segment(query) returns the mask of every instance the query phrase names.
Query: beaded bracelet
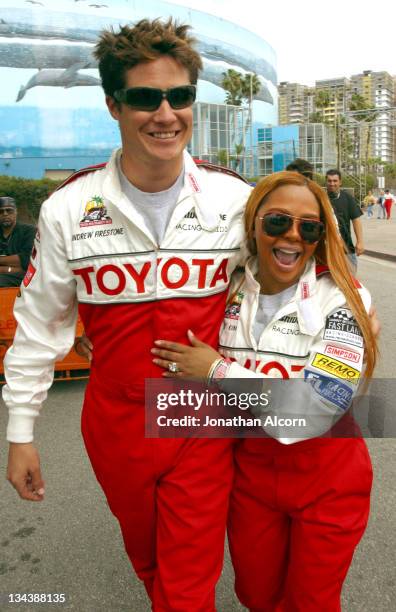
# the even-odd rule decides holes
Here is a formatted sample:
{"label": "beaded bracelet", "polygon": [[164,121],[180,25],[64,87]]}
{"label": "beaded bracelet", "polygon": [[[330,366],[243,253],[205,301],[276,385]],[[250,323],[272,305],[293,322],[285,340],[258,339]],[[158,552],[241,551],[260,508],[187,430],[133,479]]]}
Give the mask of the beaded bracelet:
{"label": "beaded bracelet", "polygon": [[226,377],[229,368],[232,363],[230,359],[226,358],[217,359],[212,365],[209,371],[207,379],[207,383],[210,384],[215,380],[222,379]]}

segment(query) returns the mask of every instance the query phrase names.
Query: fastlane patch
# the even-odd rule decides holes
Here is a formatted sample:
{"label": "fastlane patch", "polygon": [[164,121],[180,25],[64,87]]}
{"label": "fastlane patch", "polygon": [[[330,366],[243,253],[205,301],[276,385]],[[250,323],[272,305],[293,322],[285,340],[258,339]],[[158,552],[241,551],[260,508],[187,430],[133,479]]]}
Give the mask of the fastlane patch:
{"label": "fastlane patch", "polygon": [[343,308],[333,313],[327,317],[323,339],[343,342],[358,347],[363,347],[363,337],[359,328],[350,310]]}

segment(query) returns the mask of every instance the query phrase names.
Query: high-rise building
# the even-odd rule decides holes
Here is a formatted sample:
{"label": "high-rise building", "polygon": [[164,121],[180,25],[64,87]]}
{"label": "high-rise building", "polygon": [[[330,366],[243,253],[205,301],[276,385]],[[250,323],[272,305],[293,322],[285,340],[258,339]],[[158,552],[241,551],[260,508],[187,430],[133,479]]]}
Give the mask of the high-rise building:
{"label": "high-rise building", "polygon": [[[283,82],[278,85],[279,99],[279,124],[303,124],[312,121],[322,121],[341,130],[344,126],[353,145],[352,155],[361,160],[378,158],[387,163],[396,163],[396,138],[395,113],[388,110],[396,105],[396,78],[384,71],[374,72],[369,70],[349,78],[343,77],[315,81],[315,88],[296,83]],[[371,112],[358,115],[350,112],[350,106],[354,94],[361,96]],[[344,121],[336,121],[342,117]]]}
{"label": "high-rise building", "polygon": [[336,118],[339,114],[343,113],[348,109],[348,105],[350,98],[350,80],[344,77],[331,79],[319,80],[315,81],[315,96],[314,100],[315,110],[319,111],[319,106],[315,104],[321,96],[320,96],[319,92],[324,92],[328,95],[326,101],[326,95],[322,96],[323,103],[328,102],[320,108],[320,112],[323,112],[324,119],[327,123],[334,124]]}
{"label": "high-rise building", "polygon": [[281,82],[278,87],[278,93],[279,125],[299,124],[309,121],[309,115],[312,110],[312,90],[308,86],[295,83]]}
{"label": "high-rise building", "polygon": [[364,128],[365,134],[369,129],[372,133],[367,135],[367,140],[369,144],[368,157],[379,158],[384,162],[391,163],[395,160],[396,151],[394,145],[395,129],[392,123],[392,117],[388,111],[380,112],[380,109],[388,109],[394,105],[395,95],[395,79],[385,71],[379,72],[373,72],[369,70],[360,74],[351,76],[351,94],[356,93],[363,97],[369,107],[373,109],[379,109],[377,113],[373,114],[372,122],[368,123]]}

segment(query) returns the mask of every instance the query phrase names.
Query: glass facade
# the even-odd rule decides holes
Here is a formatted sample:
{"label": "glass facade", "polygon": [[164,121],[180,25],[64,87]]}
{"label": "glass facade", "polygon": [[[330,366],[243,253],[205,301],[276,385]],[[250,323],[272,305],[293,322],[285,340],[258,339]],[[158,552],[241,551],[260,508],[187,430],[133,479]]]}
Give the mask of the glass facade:
{"label": "glass facade", "polygon": [[336,167],[336,145],[334,128],[321,124],[308,124],[304,125],[292,125],[258,129],[258,142],[257,153],[259,174],[264,175],[283,170],[292,161],[298,157],[305,159],[313,165],[315,172],[323,174],[330,168]]}
{"label": "glass facade", "polygon": [[249,110],[240,106],[211,104],[199,102],[194,105],[193,114],[194,118],[193,135],[189,148],[193,156],[203,159],[215,164],[225,165],[250,174],[251,155],[246,143],[246,134],[250,127],[249,116]]}

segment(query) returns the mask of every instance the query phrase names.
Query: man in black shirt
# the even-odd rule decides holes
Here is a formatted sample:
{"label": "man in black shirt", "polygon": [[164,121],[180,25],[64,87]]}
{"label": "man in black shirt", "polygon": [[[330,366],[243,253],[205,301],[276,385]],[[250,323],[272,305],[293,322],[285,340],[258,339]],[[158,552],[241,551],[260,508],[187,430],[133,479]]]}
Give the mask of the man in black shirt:
{"label": "man in black shirt", "polygon": [[[360,217],[362,213],[360,208],[352,196],[346,191],[341,189],[341,174],[339,170],[335,169],[330,169],[326,174],[326,185],[328,195],[338,222],[340,233],[343,239],[347,249],[349,258],[353,271],[356,272],[357,268],[357,256],[361,255],[364,251],[363,240],[363,231]],[[353,244],[351,233],[351,221],[356,239],[356,245]]]}
{"label": "man in black shirt", "polygon": [[36,231],[34,226],[17,222],[17,212],[15,202],[13,198],[4,196],[0,198],[0,288],[9,287],[19,287],[27,269]]}

